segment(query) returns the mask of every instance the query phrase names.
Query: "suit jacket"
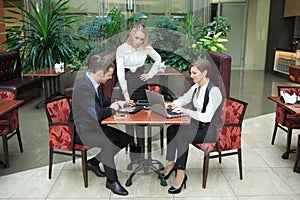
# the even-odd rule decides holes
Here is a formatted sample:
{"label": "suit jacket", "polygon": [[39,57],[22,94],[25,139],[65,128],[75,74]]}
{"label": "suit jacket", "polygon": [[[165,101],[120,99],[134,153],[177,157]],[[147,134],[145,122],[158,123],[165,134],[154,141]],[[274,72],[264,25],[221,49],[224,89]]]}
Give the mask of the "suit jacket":
{"label": "suit jacket", "polygon": [[115,114],[115,110],[107,107],[111,104],[111,98],[102,98],[103,106],[102,106],[93,86],[91,82],[86,75],[82,78],[77,80],[74,85],[74,89],[72,97],[72,108],[73,116],[77,131],[81,136],[86,133],[90,131],[102,131],[102,129],[100,128],[102,120],[114,114]]}

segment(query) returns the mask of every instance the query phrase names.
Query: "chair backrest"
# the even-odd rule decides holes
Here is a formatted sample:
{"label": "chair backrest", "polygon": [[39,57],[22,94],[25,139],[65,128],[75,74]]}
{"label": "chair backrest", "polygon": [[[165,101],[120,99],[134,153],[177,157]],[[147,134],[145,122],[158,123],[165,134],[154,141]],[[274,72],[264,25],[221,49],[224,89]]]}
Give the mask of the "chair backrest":
{"label": "chair backrest", "polygon": [[67,123],[68,122],[71,110],[71,108],[69,100],[65,97],[61,97],[47,102],[45,104],[45,110],[48,118],[48,122],[50,123],[61,122]]}
{"label": "chair backrest", "polygon": [[[224,84],[225,94],[225,96],[229,96],[230,94],[230,88],[231,70],[231,56],[223,53],[221,53],[209,51],[209,52],[206,53],[210,56],[208,58],[212,60],[216,65],[219,71],[219,73],[212,71],[212,75],[215,75],[220,74],[220,76],[215,77],[211,77],[214,83],[219,85],[220,87],[223,83]],[[219,81],[222,81],[222,83],[219,83]],[[219,79],[221,78],[222,80]]]}
{"label": "chair backrest", "polygon": [[287,93],[291,95],[295,94],[294,93],[298,96],[300,96],[300,86],[279,86],[277,87],[278,91],[278,96],[280,96],[280,92],[282,91],[283,93]]}
{"label": "chair backrest", "polygon": [[241,140],[242,124],[246,110],[248,104],[247,103],[237,99],[229,97],[228,97],[226,98],[225,98],[222,110],[226,114],[222,114],[224,123],[223,127],[219,136],[220,147],[222,151],[240,148],[241,146]]}
{"label": "chair backrest", "polygon": [[288,64],[289,70],[289,76],[291,80],[295,82],[300,83],[300,71],[299,66],[295,66],[290,64],[289,66]]}
{"label": "chair backrest", "polygon": [[[0,117],[0,122],[1,120],[2,126],[4,124],[9,127],[10,133],[18,128],[19,128],[19,122],[18,113],[18,109],[16,109],[11,112],[11,115],[7,114],[3,115]],[[13,100],[16,98],[16,94],[14,90],[5,89],[5,90],[0,89],[0,99],[3,100]]]}
{"label": "chair backrest", "polygon": [[11,51],[9,52],[1,52],[0,55],[0,82],[1,82],[12,79],[17,77],[21,77],[21,68],[19,53],[18,51]]}
{"label": "chair backrest", "polygon": [[64,150],[72,150],[74,145],[74,124],[68,122],[71,110],[70,104],[68,99],[65,97],[62,97],[49,101],[45,103],[45,110],[47,115],[49,127],[49,144],[50,148],[54,148]]}
{"label": "chair backrest", "polygon": [[6,90],[0,90],[0,99],[3,100],[14,100],[16,95],[15,96],[15,92],[14,91]]}
{"label": "chair backrest", "polygon": [[103,97],[106,97],[111,98],[113,95],[113,89],[118,81],[117,79],[116,60],[116,53],[115,51],[109,52],[111,51],[104,51],[106,52],[102,52],[99,54],[98,55],[102,57],[106,57],[110,58],[114,65],[115,65],[115,69],[111,79],[107,80],[103,85],[102,83],[102,90],[101,92]]}

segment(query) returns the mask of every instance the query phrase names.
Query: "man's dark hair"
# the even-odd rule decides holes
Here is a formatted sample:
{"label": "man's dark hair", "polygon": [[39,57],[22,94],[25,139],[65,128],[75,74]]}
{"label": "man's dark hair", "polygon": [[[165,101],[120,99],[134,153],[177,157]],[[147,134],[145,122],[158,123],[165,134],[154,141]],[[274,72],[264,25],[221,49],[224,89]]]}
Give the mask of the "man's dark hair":
{"label": "man's dark hair", "polygon": [[94,73],[101,70],[101,71],[106,72],[110,69],[108,68],[115,68],[112,58],[109,56],[104,56],[102,57],[98,55],[94,55],[89,58],[89,61],[88,65],[91,72]]}

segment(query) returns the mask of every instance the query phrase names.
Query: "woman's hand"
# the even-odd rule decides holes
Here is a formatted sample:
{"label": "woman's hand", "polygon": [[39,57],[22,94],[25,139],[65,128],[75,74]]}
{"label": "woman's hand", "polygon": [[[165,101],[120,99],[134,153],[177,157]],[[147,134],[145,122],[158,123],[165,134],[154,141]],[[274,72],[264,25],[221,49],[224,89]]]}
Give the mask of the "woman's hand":
{"label": "woman's hand", "polygon": [[170,109],[172,109],[172,112],[181,113],[187,114],[185,113],[187,112],[186,109],[179,106],[174,106]]}
{"label": "woman's hand", "polygon": [[129,94],[127,90],[126,89],[123,93],[126,104],[129,104],[130,100]]}
{"label": "woman's hand", "polygon": [[145,81],[146,81],[150,78],[149,75],[144,73],[145,74],[141,74],[140,76],[140,80]]}
{"label": "woman's hand", "polygon": [[124,104],[125,108],[127,106],[135,106],[136,105],[134,101],[135,100],[130,100]]}
{"label": "woman's hand", "polygon": [[167,102],[166,105],[166,107],[170,109],[173,109],[177,106],[175,104],[171,102]]}
{"label": "woman's hand", "polygon": [[127,90],[123,92],[124,98],[125,100],[123,106],[126,106],[124,107],[129,106],[135,106],[135,102],[132,100],[130,100],[129,94]]}

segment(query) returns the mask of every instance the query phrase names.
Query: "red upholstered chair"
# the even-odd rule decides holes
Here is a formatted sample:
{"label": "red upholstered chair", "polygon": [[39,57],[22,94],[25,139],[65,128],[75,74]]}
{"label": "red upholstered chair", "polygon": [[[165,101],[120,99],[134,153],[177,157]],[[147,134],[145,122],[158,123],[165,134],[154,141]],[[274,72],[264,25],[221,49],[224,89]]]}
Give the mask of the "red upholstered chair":
{"label": "red upholstered chair", "polygon": [[[222,163],[222,156],[238,155],[238,160],[240,177],[241,181],[243,177],[242,172],[242,159],[241,144],[242,124],[245,112],[248,104],[245,102],[229,97],[227,97],[224,102],[222,109],[223,126],[218,129],[219,133],[219,140],[215,143],[201,143],[203,144],[193,143],[195,147],[203,151],[204,151],[203,174],[202,188],[206,188],[207,174],[208,176],[209,159],[214,158],[219,158],[219,163]],[[212,152],[217,152],[217,154],[211,155]]]}
{"label": "red upholstered chair", "polygon": [[299,133],[298,138],[297,146],[296,157],[294,167],[294,172],[296,172],[300,173],[300,161],[299,163],[300,157],[300,135]]}
{"label": "red upholstered chair", "polygon": [[288,64],[289,70],[289,76],[291,80],[295,82],[300,83],[300,71],[299,66],[289,65]]}
{"label": "red upholstered chair", "polygon": [[[4,155],[4,159],[7,169],[9,166],[8,145],[8,140],[12,138],[15,135],[17,135],[20,151],[23,152],[23,148],[22,144],[20,131],[19,124],[18,109],[15,109],[9,113],[0,117],[0,135],[2,138],[3,147]],[[15,99],[16,96],[14,91],[6,90],[0,90],[0,99],[5,100],[11,100]]]}
{"label": "red upholstered chair", "polygon": [[51,179],[53,158],[53,153],[65,155],[72,156],[73,160],[73,163],[75,163],[75,157],[81,157],[82,161],[82,169],[85,187],[88,187],[88,183],[87,166],[86,168],[87,160],[87,147],[83,145],[77,144],[74,143],[75,131],[75,127],[73,122],[69,122],[69,117],[71,110],[69,100],[65,97],[61,97],[54,99],[45,103],[45,109],[48,120],[49,130],[49,179]]}
{"label": "red upholstered chair", "polygon": [[[300,129],[300,115],[297,115],[290,112],[282,107],[278,105],[276,107],[276,112],[274,129],[271,144],[274,145],[275,140],[278,127],[287,133],[287,140],[286,147],[287,151],[281,157],[288,160],[289,154],[291,151],[290,146],[291,148],[292,130],[295,129]],[[296,95],[300,96],[300,87],[294,86],[278,86],[278,96],[280,96],[280,92],[282,91],[291,95],[295,93],[296,93]]]}

